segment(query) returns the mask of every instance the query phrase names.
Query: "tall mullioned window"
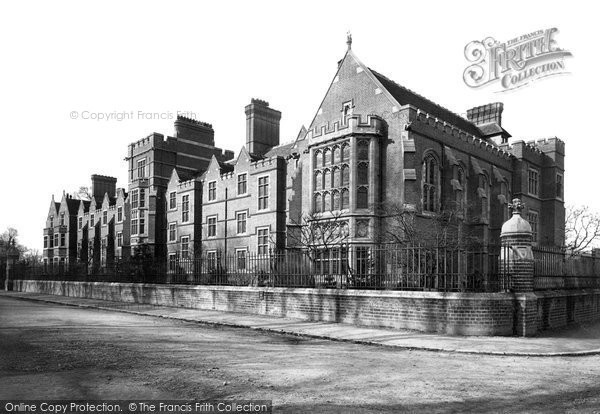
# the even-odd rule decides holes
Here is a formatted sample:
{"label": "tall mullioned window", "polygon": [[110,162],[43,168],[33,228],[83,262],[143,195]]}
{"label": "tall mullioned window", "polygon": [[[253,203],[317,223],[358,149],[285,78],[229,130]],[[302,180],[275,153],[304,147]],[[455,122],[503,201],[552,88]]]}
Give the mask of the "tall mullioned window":
{"label": "tall mullioned window", "polygon": [[184,259],[188,259],[189,257],[189,236],[182,236],[181,239],[181,258]]}
{"label": "tall mullioned window", "polygon": [[481,206],[481,220],[485,221],[489,219],[490,198],[489,197],[490,193],[489,180],[486,174],[479,174],[479,180],[478,195],[480,200]]}
{"label": "tall mullioned window", "polygon": [[269,242],[268,240],[269,236],[269,229],[267,228],[263,228],[261,229],[257,229],[257,251],[259,255],[264,255],[268,254]]}
{"label": "tall mullioned window", "polygon": [[140,178],[145,178],[146,176],[146,159],[142,159],[137,161],[137,177]]}
{"label": "tall mullioned window", "polygon": [[561,174],[557,174],[556,177],[556,197],[562,200],[563,198],[563,193],[564,189],[563,184],[563,175]]}
{"label": "tall mullioned window", "polygon": [[182,198],[182,222],[184,222],[184,223],[189,221],[189,195],[183,195]]}
{"label": "tall mullioned window", "polygon": [[350,172],[349,159],[350,157],[349,142],[345,141],[317,149],[314,154],[314,173],[313,200],[313,210],[318,213],[333,211],[337,211],[349,208],[349,188]]}
{"label": "tall mullioned window", "polygon": [[145,208],[145,204],[146,196],[145,198],[146,193],[144,188],[140,188],[139,191],[139,207],[141,208]]}
{"label": "tall mullioned window", "polygon": [[118,207],[117,208],[117,222],[120,223],[123,221],[123,208],[124,207],[120,206]]}
{"label": "tall mullioned window", "polygon": [[538,239],[538,232],[539,216],[538,212],[533,210],[529,210],[527,216],[527,218],[532,230],[532,241],[537,243]]}
{"label": "tall mullioned window", "polygon": [[246,260],[247,254],[246,249],[236,249],[236,254],[237,270],[245,270],[246,268],[246,264],[247,258]]}
{"label": "tall mullioned window", "polygon": [[268,208],[269,186],[269,176],[258,177],[258,210],[264,210]]}
{"label": "tall mullioned window", "polygon": [[207,217],[207,236],[210,237],[216,237],[217,233],[217,216]]}
{"label": "tall mullioned window", "polygon": [[237,192],[238,195],[243,195],[247,193],[247,175],[248,174],[244,173],[238,175]]}
{"label": "tall mullioned window", "polygon": [[131,234],[134,235],[138,234],[138,210],[132,210],[131,213]]}
{"label": "tall mullioned window", "polygon": [[170,192],[169,195],[169,209],[174,210],[172,209],[176,209],[177,205],[176,200],[176,192]]}
{"label": "tall mullioned window", "polygon": [[539,194],[539,170],[535,168],[529,168],[528,173],[528,193],[531,195],[538,196]]}
{"label": "tall mullioned window", "polygon": [[144,234],[145,232],[145,211],[141,210],[143,211],[139,211],[139,234]]}
{"label": "tall mullioned window", "polygon": [[131,191],[131,208],[133,209],[137,209],[139,205],[139,194],[137,189],[135,189]]}
{"label": "tall mullioned window", "polygon": [[453,179],[451,182],[454,191],[455,199],[455,204],[458,214],[464,215],[466,210],[467,190],[467,183],[465,171],[463,167],[459,165],[455,165],[453,168]]}
{"label": "tall mullioned window", "polygon": [[211,201],[216,200],[216,181],[212,181],[208,183],[208,200]]}
{"label": "tall mullioned window", "polygon": [[424,159],[422,167],[422,199],[423,211],[434,212],[438,211],[438,200],[439,178],[439,169],[437,160],[433,155],[429,154]]}
{"label": "tall mullioned window", "polygon": [[247,213],[245,212],[241,212],[237,213],[237,234],[242,234],[246,233],[247,217]]}
{"label": "tall mullioned window", "polygon": [[169,226],[169,241],[172,242],[176,241],[177,239],[177,227],[176,223],[170,223]]}

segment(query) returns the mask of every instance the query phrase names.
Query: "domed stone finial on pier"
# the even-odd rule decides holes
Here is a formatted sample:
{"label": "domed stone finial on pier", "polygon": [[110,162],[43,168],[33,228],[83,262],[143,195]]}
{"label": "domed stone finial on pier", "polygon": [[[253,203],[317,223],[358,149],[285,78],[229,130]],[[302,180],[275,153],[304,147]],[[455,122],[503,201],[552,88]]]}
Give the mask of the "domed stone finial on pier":
{"label": "domed stone finial on pier", "polygon": [[348,31],[347,34],[347,39],[346,44],[347,42],[348,50],[352,49],[351,48],[352,42],[352,35],[350,31]]}

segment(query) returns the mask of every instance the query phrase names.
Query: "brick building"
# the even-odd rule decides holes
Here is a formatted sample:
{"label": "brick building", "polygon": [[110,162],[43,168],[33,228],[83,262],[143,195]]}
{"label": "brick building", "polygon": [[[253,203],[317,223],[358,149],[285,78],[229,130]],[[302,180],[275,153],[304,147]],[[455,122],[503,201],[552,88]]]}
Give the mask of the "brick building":
{"label": "brick building", "polygon": [[[253,99],[246,108],[246,144],[237,155],[215,147],[212,125],[178,116],[173,138],[156,133],[129,145],[127,159],[129,175],[128,191],[115,192],[115,182],[98,179],[92,202],[82,201],[74,215],[80,223],[75,236],[76,244],[88,247],[87,258],[81,248],[80,260],[99,261],[126,257],[142,244],[150,247],[156,257],[164,258],[172,268],[178,258],[225,254],[243,259],[247,253],[265,254],[271,249],[299,246],[298,237],[289,237],[307,225],[301,218],[308,215],[312,223],[337,221],[347,243],[365,247],[388,241],[394,229],[391,206],[412,213],[417,230],[431,227],[431,223],[444,212],[453,211],[461,234],[488,243],[498,243],[501,225],[508,217],[507,203],[514,197],[522,198],[527,207],[525,214],[533,227],[535,243],[561,246],[564,242],[564,143],[557,138],[527,142],[512,138],[502,123],[503,104],[495,103],[472,108],[464,118],[393,81],[362,63],[349,46],[308,129],[303,128],[292,142],[281,145],[279,131],[280,113],[263,100]],[[61,231],[57,219],[62,211],[69,216],[69,197],[59,204],[52,201],[44,234],[44,258],[71,256],[61,250]],[[58,233],[59,250],[54,249]]]}

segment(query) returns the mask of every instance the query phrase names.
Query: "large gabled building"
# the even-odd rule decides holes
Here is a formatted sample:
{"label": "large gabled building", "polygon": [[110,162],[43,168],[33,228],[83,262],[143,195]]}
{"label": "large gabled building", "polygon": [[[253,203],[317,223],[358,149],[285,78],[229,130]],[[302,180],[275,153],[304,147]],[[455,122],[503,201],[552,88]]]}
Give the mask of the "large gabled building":
{"label": "large gabled building", "polygon": [[[508,218],[508,203],[514,196],[522,199],[528,208],[525,214],[534,229],[534,243],[559,246],[564,243],[564,143],[557,138],[526,142],[513,138],[502,123],[503,105],[499,102],[469,109],[465,118],[400,85],[362,63],[353,52],[349,40],[347,52],[338,63],[337,70],[308,127],[289,143],[280,144],[280,113],[263,100],[253,99],[246,107],[246,142],[236,158],[232,152],[215,147],[212,125],[182,117],[176,118],[174,138],[155,133],[128,146],[128,192],[115,193],[113,180],[99,180],[92,202],[79,204],[77,243],[91,246],[81,260],[102,261],[102,240],[112,241],[112,258],[124,258],[145,246],[174,270],[178,259],[224,255],[243,259],[248,254],[265,254],[274,249],[304,247],[298,234],[309,224],[337,221],[347,244],[357,245],[365,255],[370,247],[402,238],[393,224],[393,211],[403,210],[413,215],[416,232],[429,230],[437,218],[451,210],[460,236],[493,245],[498,242],[501,225]],[[55,225],[61,205],[52,201],[45,230],[45,258],[54,258]],[[106,211],[108,223],[98,225]]]}

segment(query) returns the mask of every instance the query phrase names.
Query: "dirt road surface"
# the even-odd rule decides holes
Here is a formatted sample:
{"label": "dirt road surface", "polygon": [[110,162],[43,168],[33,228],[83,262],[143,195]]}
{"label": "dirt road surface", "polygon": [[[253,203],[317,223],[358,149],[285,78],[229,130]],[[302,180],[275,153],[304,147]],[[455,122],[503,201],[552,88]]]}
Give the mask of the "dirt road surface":
{"label": "dirt road surface", "polygon": [[192,323],[121,313],[33,302],[1,297],[0,302],[0,399],[273,399],[274,412],[362,413],[401,412],[600,412],[600,356],[574,357],[509,357],[412,351],[271,334],[243,329],[210,327]]}

